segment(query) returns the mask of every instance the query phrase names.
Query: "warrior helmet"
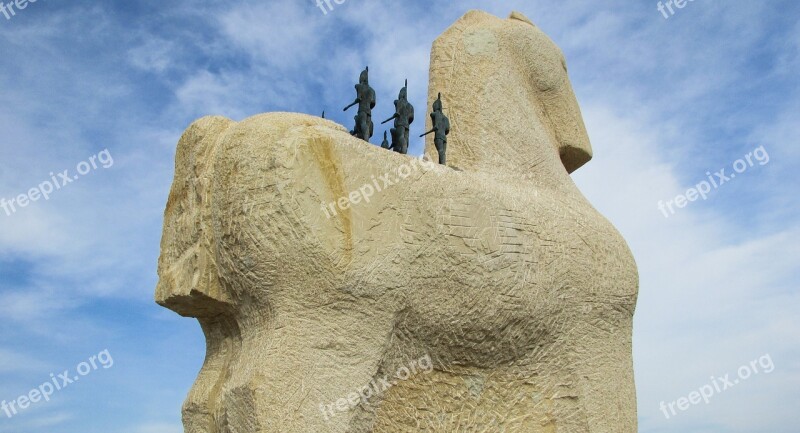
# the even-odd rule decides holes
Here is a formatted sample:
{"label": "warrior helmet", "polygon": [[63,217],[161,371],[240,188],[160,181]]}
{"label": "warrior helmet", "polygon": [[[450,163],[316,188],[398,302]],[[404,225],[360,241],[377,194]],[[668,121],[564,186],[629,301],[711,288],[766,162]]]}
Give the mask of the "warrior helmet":
{"label": "warrior helmet", "polygon": [[436,111],[441,111],[443,108],[441,98],[441,93],[439,93],[438,96],[437,100],[433,103],[433,110]]}
{"label": "warrior helmet", "polygon": [[407,80],[405,80],[405,84],[403,88],[400,90],[399,97],[400,100],[407,100]]}

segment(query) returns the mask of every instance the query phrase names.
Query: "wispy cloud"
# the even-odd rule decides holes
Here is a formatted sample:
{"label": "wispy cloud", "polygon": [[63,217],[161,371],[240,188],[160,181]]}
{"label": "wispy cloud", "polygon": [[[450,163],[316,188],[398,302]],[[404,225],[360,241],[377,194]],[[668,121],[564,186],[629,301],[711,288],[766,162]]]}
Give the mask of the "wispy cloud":
{"label": "wispy cloud", "polygon": [[181,433],[184,431],[182,425],[178,424],[147,424],[137,427],[129,432],[132,433]]}

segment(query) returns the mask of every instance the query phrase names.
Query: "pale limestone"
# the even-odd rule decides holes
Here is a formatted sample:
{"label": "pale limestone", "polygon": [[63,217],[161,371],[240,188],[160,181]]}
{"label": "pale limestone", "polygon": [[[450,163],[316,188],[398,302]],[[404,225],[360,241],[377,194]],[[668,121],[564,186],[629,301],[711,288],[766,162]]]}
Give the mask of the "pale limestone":
{"label": "pale limestone", "polygon": [[[159,304],[199,320],[207,339],[206,361],[184,405],[183,416],[187,433],[548,432],[635,433],[636,405],[631,352],[632,321],[638,289],[637,267],[623,238],[584,198],[568,175],[591,159],[591,148],[560,50],[524,16],[515,12],[507,21],[475,10],[464,16],[434,43],[431,60],[430,103],[440,91],[453,126],[447,157],[454,167],[444,167],[385,150],[351,137],[344,127],[320,118],[290,113],[262,114],[237,123],[221,117],[205,117],[188,128],[178,144],[175,179],[166,209],[156,299]],[[337,403],[376,379],[390,376],[429,354],[434,369],[397,382],[387,390],[327,419],[319,406]],[[409,177],[329,218],[321,207],[402,168]],[[436,159],[431,139],[427,151]]]}

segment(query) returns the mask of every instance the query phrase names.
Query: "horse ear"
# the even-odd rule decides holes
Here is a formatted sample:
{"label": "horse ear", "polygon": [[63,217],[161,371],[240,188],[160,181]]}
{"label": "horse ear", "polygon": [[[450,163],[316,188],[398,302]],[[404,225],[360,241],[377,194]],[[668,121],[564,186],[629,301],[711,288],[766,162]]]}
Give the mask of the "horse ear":
{"label": "horse ear", "polygon": [[493,21],[501,21],[503,20],[496,16],[482,10],[473,9],[466,12],[456,23],[462,23],[462,25],[475,25],[479,23],[483,23]]}
{"label": "horse ear", "polygon": [[508,19],[521,21],[529,24],[535,27],[535,25],[530,19],[520,12],[516,11],[513,11],[509,17],[510,18]]}

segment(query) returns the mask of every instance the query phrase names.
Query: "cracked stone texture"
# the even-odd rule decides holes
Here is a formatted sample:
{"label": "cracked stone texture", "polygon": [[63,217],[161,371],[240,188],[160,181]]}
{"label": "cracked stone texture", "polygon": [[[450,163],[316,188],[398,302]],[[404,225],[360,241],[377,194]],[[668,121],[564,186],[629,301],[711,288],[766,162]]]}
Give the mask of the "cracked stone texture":
{"label": "cracked stone texture", "polygon": [[[453,167],[444,167],[369,145],[349,135],[346,128],[321,118],[289,113],[261,114],[237,123],[222,117],[203,117],[188,128],[178,144],[175,179],[166,208],[156,302],[200,322],[207,340],[206,361],[183,407],[183,421],[187,433],[353,433],[436,432],[626,433],[637,431],[631,344],[632,321],[638,290],[637,268],[628,247],[616,229],[589,204],[568,175],[591,159],[591,148],[560,49],[525,17],[515,12],[506,20],[472,10],[434,42],[431,59],[430,103],[442,91],[445,109],[453,125],[447,156]],[[425,356],[431,356],[432,371],[418,371],[365,399],[355,395],[370,383],[395,374]],[[353,199],[346,210],[325,206],[344,197]],[[368,199],[352,192],[368,192],[367,184],[375,191]],[[436,157],[431,139],[426,151]]]}

